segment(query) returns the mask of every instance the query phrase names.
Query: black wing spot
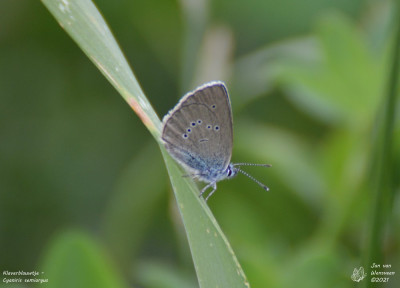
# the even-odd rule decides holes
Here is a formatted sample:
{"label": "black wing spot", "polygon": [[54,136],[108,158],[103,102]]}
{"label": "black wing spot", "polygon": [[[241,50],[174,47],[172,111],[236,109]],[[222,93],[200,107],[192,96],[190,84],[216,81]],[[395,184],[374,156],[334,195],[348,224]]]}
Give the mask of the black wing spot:
{"label": "black wing spot", "polygon": [[209,140],[206,138],[202,138],[204,139],[200,139],[199,142],[199,143],[206,142]]}

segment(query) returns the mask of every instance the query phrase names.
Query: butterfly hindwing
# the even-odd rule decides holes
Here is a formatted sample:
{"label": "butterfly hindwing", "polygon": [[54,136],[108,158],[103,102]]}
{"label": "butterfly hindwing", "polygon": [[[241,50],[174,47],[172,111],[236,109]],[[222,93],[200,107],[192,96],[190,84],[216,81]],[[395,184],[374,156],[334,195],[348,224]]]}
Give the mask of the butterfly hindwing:
{"label": "butterfly hindwing", "polygon": [[176,160],[196,173],[197,172],[213,170],[224,170],[229,165],[232,152],[233,135],[232,124],[232,116],[230,103],[226,87],[222,82],[213,82],[205,85],[192,92],[188,93],[164,119],[163,124],[162,138],[168,151]]}

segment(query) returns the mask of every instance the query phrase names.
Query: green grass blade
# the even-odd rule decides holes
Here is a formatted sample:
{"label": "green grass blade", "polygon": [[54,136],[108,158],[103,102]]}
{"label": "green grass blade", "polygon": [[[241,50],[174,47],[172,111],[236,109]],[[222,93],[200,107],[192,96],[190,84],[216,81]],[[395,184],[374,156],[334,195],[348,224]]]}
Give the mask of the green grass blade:
{"label": "green grass blade", "polygon": [[[382,263],[384,260],[383,249],[385,233],[388,229],[393,229],[387,225],[392,210],[394,191],[395,176],[394,165],[394,148],[393,150],[396,97],[398,97],[399,86],[400,58],[400,22],[397,20],[396,34],[394,38],[393,45],[391,66],[388,75],[387,92],[386,99],[384,99],[383,108],[379,116],[378,135],[376,142],[375,161],[373,177],[374,196],[372,203],[372,209],[368,238],[368,245],[366,253],[365,266],[369,267],[374,263]],[[365,287],[376,287],[375,283],[371,281],[366,281]],[[397,6],[397,17],[400,12],[400,6]]]}
{"label": "green grass blade", "polygon": [[232,288],[237,287],[250,287],[245,275],[230,245],[208,207],[203,200],[198,195],[198,190],[191,179],[187,177],[182,177],[182,173],[175,161],[171,158],[163,147],[161,147],[175,193],[189,242],[192,255],[200,287],[228,287]]}
{"label": "green grass blade", "polygon": [[41,0],[54,16],[59,23],[120,93],[138,115],[160,145],[166,163],[187,235],[200,287],[227,287],[231,288],[240,287],[250,287],[231,247],[212,214],[203,200],[198,197],[199,192],[191,179],[183,176],[185,174],[170,157],[161,143],[160,137],[161,124],[155,112],[146,98],[110,31],[94,4],[87,0]]}
{"label": "green grass blade", "polygon": [[84,52],[118,91],[124,99],[133,109],[153,135],[158,138],[161,125],[157,115],[141,89],[124,56],[107,25],[96,7],[91,1],[87,0],[80,1],[76,0],[41,0],[57,20],[61,26],[73,39]]}

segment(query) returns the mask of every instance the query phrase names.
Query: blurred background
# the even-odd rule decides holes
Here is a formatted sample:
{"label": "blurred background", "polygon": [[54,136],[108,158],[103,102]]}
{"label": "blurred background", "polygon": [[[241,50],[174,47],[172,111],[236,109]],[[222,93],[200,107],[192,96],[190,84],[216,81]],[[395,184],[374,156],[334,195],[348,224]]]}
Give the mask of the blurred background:
{"label": "blurred background", "polygon": [[[218,183],[218,189],[208,203],[237,256],[252,287],[355,287],[350,277],[354,268],[361,266],[365,260],[373,197],[374,151],[379,139],[377,128],[387,90],[396,22],[394,1],[266,0],[234,1],[222,0],[198,1],[180,0],[114,1],[96,0],[96,4],[108,23],[143,89],[161,119],[186,92],[207,81],[224,80],[230,93],[234,118],[234,162],[270,163],[272,168],[250,168],[246,170],[270,188],[268,194],[244,176]],[[0,271],[43,271],[53,287],[198,287],[188,244],[163,161],[157,145],[140,120],[39,1],[1,0],[0,8]],[[397,176],[387,210],[387,225],[384,235],[384,263],[391,264],[391,270],[400,273],[400,229],[399,172]],[[394,164],[400,167],[400,124],[397,115],[394,138]],[[400,287],[397,274],[384,287]],[[25,285],[0,283],[1,287],[33,287]]]}

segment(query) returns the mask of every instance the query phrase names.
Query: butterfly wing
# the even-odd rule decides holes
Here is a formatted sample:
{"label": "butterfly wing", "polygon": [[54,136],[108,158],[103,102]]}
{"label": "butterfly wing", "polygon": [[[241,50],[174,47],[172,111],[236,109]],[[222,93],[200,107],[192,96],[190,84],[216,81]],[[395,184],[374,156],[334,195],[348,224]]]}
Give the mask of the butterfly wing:
{"label": "butterfly wing", "polygon": [[[225,171],[230,162],[232,152],[233,138],[232,117],[230,101],[226,87],[222,82],[210,82],[185,95],[172,111],[164,117],[163,122],[162,140],[163,140],[166,148],[173,157],[190,171],[205,178],[209,175],[213,175],[219,171]],[[214,176],[209,176],[210,179],[204,179],[212,182]]]}

